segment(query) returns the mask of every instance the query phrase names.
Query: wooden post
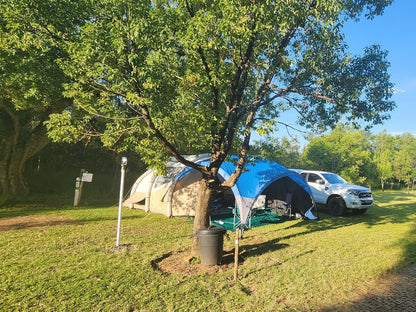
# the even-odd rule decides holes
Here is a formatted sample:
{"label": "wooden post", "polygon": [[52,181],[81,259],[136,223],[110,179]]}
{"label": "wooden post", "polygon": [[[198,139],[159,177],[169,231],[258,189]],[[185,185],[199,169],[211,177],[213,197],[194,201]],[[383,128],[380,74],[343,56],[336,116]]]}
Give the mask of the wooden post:
{"label": "wooden post", "polygon": [[235,245],[234,262],[234,281],[237,281],[238,275],[238,265],[239,247],[240,229],[241,228],[237,228],[236,231]]}

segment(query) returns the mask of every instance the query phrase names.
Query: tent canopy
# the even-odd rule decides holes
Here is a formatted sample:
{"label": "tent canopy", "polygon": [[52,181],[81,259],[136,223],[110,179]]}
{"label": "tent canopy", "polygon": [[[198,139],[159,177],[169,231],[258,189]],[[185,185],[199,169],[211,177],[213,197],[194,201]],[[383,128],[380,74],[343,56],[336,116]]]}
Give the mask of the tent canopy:
{"label": "tent canopy", "polygon": [[[279,185],[285,185],[286,192],[294,193],[298,194],[295,208],[306,217],[308,212],[314,206],[312,198],[312,193],[305,179],[298,173],[290,170],[276,162],[272,161],[256,158],[254,160],[245,165],[244,171],[239,178],[234,186],[231,188],[235,197],[236,202],[240,212],[241,223],[246,224],[251,208],[259,196],[264,192],[266,188],[274,182],[280,181]],[[232,156],[231,161],[223,162],[218,173],[223,180],[227,180],[235,170],[236,166],[232,160],[237,160],[237,156]],[[179,173],[176,179],[179,179],[192,169],[188,167]],[[197,163],[207,166],[209,165],[209,160],[204,159]],[[299,200],[299,197],[303,197],[303,201]],[[281,195],[280,196],[281,199],[286,198]],[[292,183],[291,187],[287,187]]]}

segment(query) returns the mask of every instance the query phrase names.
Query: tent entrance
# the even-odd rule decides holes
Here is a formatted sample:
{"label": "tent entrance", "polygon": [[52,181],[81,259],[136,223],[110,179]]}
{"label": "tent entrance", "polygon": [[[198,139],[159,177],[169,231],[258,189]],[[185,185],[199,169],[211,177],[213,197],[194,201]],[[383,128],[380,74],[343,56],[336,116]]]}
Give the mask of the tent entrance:
{"label": "tent entrance", "polygon": [[[283,177],[274,181],[268,185],[254,203],[251,209],[246,224],[243,226],[247,229],[264,225],[280,223],[291,219],[298,212],[305,211],[305,207],[309,208],[313,204],[310,195],[298,184],[289,177]],[[221,225],[234,232],[239,225],[239,212],[235,214],[234,204],[224,211],[222,208],[222,213],[215,214],[211,214],[211,223],[215,225]],[[287,209],[282,209],[287,202],[288,206]],[[236,202],[232,193],[228,194]]]}
{"label": "tent entrance", "polygon": [[[258,198],[251,209],[249,217],[247,221],[243,226],[243,228],[248,229],[253,227],[257,227],[269,224],[275,224],[290,220],[291,215],[282,214],[282,210],[275,207],[276,202],[285,202],[280,200],[276,200],[273,196],[269,196],[269,201],[266,201],[266,194],[262,194]],[[241,226],[241,222],[238,209],[236,207],[234,193],[230,190],[220,195],[214,200],[211,210],[210,218],[211,224],[222,226],[233,232],[239,227]]]}

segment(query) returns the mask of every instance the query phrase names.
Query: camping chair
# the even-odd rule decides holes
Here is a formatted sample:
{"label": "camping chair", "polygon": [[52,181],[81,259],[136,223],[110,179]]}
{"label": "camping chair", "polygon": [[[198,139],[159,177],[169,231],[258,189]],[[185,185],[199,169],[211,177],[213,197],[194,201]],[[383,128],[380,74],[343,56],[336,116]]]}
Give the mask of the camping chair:
{"label": "camping chair", "polygon": [[292,200],[292,193],[287,193],[286,195],[286,199],[284,203],[281,203],[275,207],[277,211],[280,215],[286,215],[291,216],[292,214],[291,204]]}
{"label": "camping chair", "polygon": [[242,225],[241,220],[240,212],[237,205],[234,206],[236,207],[227,207],[232,210],[233,216],[233,229],[235,230],[238,228],[242,228],[247,229],[251,228],[251,212],[248,216],[248,226],[247,223]]}
{"label": "camping chair", "polygon": [[230,207],[228,208],[232,209],[233,217],[233,229],[237,229],[237,228],[241,227],[241,220],[239,210],[237,205],[234,206],[236,207]]}
{"label": "camping chair", "polygon": [[250,221],[251,223],[251,218],[256,218],[254,219],[263,223],[272,223],[276,221],[276,216],[275,207],[271,205],[271,206],[268,205],[266,199],[266,195],[260,195],[259,197],[253,206],[251,210],[250,217]]}
{"label": "camping chair", "polygon": [[234,207],[230,206],[232,207],[227,207],[230,211],[232,213],[232,217],[230,218],[227,217],[223,218],[219,217],[212,220],[210,220],[210,223],[215,225],[219,225],[224,227],[231,231],[235,231],[240,228],[240,238],[241,238],[244,231],[250,228],[250,225],[242,225],[240,217],[239,210],[237,206]]}
{"label": "camping chair", "polygon": [[251,227],[251,221],[252,217],[255,217],[261,214],[265,211],[266,205],[266,195],[260,195],[253,204],[248,217],[249,219],[249,224]]}

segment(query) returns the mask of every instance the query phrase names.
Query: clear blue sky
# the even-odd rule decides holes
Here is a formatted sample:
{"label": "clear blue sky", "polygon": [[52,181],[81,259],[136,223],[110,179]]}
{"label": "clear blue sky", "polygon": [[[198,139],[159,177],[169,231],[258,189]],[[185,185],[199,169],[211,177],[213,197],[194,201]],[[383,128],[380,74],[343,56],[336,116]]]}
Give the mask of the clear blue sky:
{"label": "clear blue sky", "polygon": [[391,64],[390,72],[395,91],[394,99],[396,103],[397,107],[391,114],[391,119],[387,121],[381,126],[376,127],[371,131],[376,133],[384,129],[389,133],[396,134],[405,132],[409,132],[416,135],[416,0],[395,0],[392,5],[388,6],[385,10],[383,15],[379,16],[372,20],[362,20],[358,22],[351,22],[347,24],[345,28],[346,40],[349,45],[350,49],[353,53],[361,53],[364,47],[373,44],[380,44],[381,48],[389,52],[388,59]]}
{"label": "clear blue sky", "polygon": [[[391,114],[391,119],[384,122],[383,125],[372,128],[370,131],[375,134],[385,129],[392,134],[398,134],[406,132],[416,135],[416,0],[395,0],[392,5],[388,6],[385,10],[383,15],[376,17],[372,20],[367,20],[363,18],[358,22],[350,22],[344,27],[345,39],[349,46],[351,54],[362,54],[365,47],[374,44],[379,44],[383,50],[388,50],[388,60],[391,64],[390,70],[391,80],[394,84],[395,94],[393,99],[396,103],[397,107]],[[288,136],[288,134],[282,126],[277,134],[277,137]],[[291,135],[296,135],[300,140],[302,135],[297,132],[291,131]],[[286,121],[292,117],[293,121],[289,123],[295,125],[295,121],[292,115],[288,115]]]}

